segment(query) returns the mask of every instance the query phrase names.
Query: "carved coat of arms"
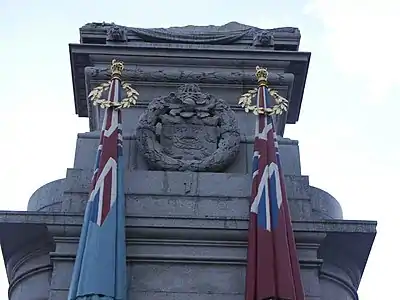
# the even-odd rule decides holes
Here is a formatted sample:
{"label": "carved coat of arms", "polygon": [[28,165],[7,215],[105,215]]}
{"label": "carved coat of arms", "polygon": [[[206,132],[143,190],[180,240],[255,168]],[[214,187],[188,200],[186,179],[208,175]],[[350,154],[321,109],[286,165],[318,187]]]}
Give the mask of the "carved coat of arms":
{"label": "carved coat of arms", "polygon": [[202,93],[198,85],[194,84],[186,84],[179,87],[177,93],[172,93],[167,96],[154,99],[140,118],[137,130],[138,147],[152,169],[158,170],[221,171],[232,163],[239,151],[240,137],[239,131],[234,113],[224,101],[206,93]]}

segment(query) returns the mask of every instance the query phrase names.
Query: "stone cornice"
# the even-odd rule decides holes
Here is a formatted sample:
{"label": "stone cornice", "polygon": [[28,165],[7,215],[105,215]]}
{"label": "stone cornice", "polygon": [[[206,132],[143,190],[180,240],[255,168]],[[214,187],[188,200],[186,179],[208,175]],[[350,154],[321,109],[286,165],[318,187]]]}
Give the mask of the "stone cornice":
{"label": "stone cornice", "polygon": [[[260,48],[239,48],[231,46],[197,45],[154,43],[136,43],[132,45],[102,45],[70,44],[70,54],[76,112],[79,116],[87,117],[88,113],[86,89],[85,68],[94,66],[99,63],[107,67],[112,58],[118,58],[124,61],[128,70],[130,65],[142,65],[159,67],[158,72],[162,65],[180,66],[201,67],[216,66],[239,70],[248,69],[249,73],[258,65],[262,65],[271,69],[278,68],[285,70],[285,75],[294,76],[294,80],[291,89],[292,97],[286,123],[293,124],[298,120],[304,87],[311,53],[292,51],[273,51]],[[255,84],[254,75],[245,77],[232,71],[231,74],[210,74],[196,78],[195,74],[190,75],[186,81],[209,82],[220,84],[226,83],[231,84]],[[179,74],[171,74],[166,77],[160,72],[145,75],[141,77],[148,80],[156,78],[155,82],[162,79],[179,81],[180,77],[184,81]]]}
{"label": "stone cornice", "polygon": [[[3,225],[24,224],[30,225],[35,224],[40,224],[47,227],[52,226],[55,228],[59,227],[66,236],[74,235],[74,230],[70,231],[67,229],[77,228],[79,232],[83,219],[83,215],[59,213],[21,212],[0,211],[0,232]],[[204,222],[208,222],[208,228],[197,228],[200,229],[228,229],[247,230],[247,218],[232,218],[224,217],[196,218],[180,217],[174,216],[156,217],[142,217],[126,216],[126,222],[127,230],[135,227],[142,228],[149,227],[158,228],[163,226],[170,221],[175,223],[177,228],[181,228],[179,223],[186,224],[188,220],[192,220],[190,228],[194,228]],[[336,233],[336,234],[345,233],[365,234],[375,237],[377,221],[341,220],[322,220],[320,221],[293,221],[294,230],[300,232]]]}
{"label": "stone cornice", "polygon": [[360,226],[358,226],[352,234],[340,234],[338,231],[327,236],[318,251],[318,256],[322,258],[326,267],[322,269],[329,272],[331,266],[341,269],[346,276],[350,279],[352,285],[357,289],[364,271],[365,266],[369,256],[371,248],[375,238],[376,232],[371,232],[367,239]]}
{"label": "stone cornice", "polygon": [[[136,61],[135,57],[152,57],[177,58],[181,57],[186,58],[196,58],[210,59],[215,58],[229,60],[232,66],[232,59],[245,59],[253,62],[258,62],[269,63],[264,59],[267,54],[269,61],[296,61],[307,62],[311,54],[308,52],[292,51],[282,51],[251,47],[241,48],[233,46],[209,45],[178,44],[170,43],[144,43],[136,43],[132,45],[115,45],[85,44],[70,44],[70,54],[78,53],[83,54],[89,54],[93,56],[98,55],[105,57],[110,55],[124,57],[127,63],[131,61]],[[136,50],[132,58],[132,50]],[[182,50],[191,50],[183,53]],[[254,65],[247,66],[254,68]]]}

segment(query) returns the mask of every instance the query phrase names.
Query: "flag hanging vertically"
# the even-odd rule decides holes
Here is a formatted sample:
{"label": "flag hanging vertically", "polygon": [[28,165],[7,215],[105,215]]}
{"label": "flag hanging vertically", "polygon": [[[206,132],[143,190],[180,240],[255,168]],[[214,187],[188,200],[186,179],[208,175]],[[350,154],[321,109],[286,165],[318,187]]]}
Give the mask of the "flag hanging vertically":
{"label": "flag hanging vertically", "polygon": [[[121,109],[135,104],[138,93],[127,84],[121,82],[121,73],[123,69],[123,63],[113,60],[111,68],[112,77],[108,83],[104,83],[92,91],[89,96],[95,105],[100,105],[104,109],[104,116],[99,145],[97,152],[92,181],[91,191],[85,212],[79,244],[68,296],[68,300],[127,300],[126,275],[125,213],[125,203],[123,181],[122,139]],[[101,95],[108,90],[108,99],[101,99]],[[122,90],[126,90],[127,98],[122,99]]]}
{"label": "flag hanging vertically", "polygon": [[[257,116],[255,135],[252,176],[252,187],[249,226],[245,300],[305,300],[301,279],[300,270],[296,249],[285,187],[284,177],[281,167],[273,115],[278,115],[287,109],[287,100],[279,96],[275,91],[271,91],[267,86],[268,73],[266,69],[257,67],[256,75],[259,85],[257,89],[251,90],[242,97],[239,102],[247,111],[253,111]],[[257,105],[251,105],[251,100],[255,95],[257,99]]]}

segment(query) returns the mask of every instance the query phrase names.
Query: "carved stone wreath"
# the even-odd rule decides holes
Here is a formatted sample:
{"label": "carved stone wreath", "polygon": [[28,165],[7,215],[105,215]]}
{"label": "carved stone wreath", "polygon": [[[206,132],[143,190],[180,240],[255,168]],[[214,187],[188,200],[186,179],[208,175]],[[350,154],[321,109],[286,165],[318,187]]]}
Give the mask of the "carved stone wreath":
{"label": "carved stone wreath", "polygon": [[239,152],[240,136],[235,114],[225,102],[209,94],[202,93],[198,85],[194,84],[186,84],[179,87],[177,93],[171,93],[167,96],[156,98],[151,102],[140,118],[136,133],[139,150],[146,159],[150,169],[157,170],[182,171],[207,171],[217,172],[222,171],[232,163]]}

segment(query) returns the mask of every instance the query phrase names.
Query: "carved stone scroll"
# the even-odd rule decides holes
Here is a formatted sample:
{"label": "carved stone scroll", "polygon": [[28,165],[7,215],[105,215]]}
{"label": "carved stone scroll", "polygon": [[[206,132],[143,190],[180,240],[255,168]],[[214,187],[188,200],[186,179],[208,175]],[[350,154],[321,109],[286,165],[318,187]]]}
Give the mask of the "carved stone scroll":
{"label": "carved stone scroll", "polygon": [[236,119],[234,113],[224,101],[208,94],[202,93],[198,85],[194,84],[186,84],[179,87],[177,93],[172,93],[167,96],[154,99],[142,115],[139,121],[136,134],[139,149],[147,161],[150,169],[157,170],[182,171],[208,171],[217,172],[222,171],[232,163],[239,152],[240,136]]}

